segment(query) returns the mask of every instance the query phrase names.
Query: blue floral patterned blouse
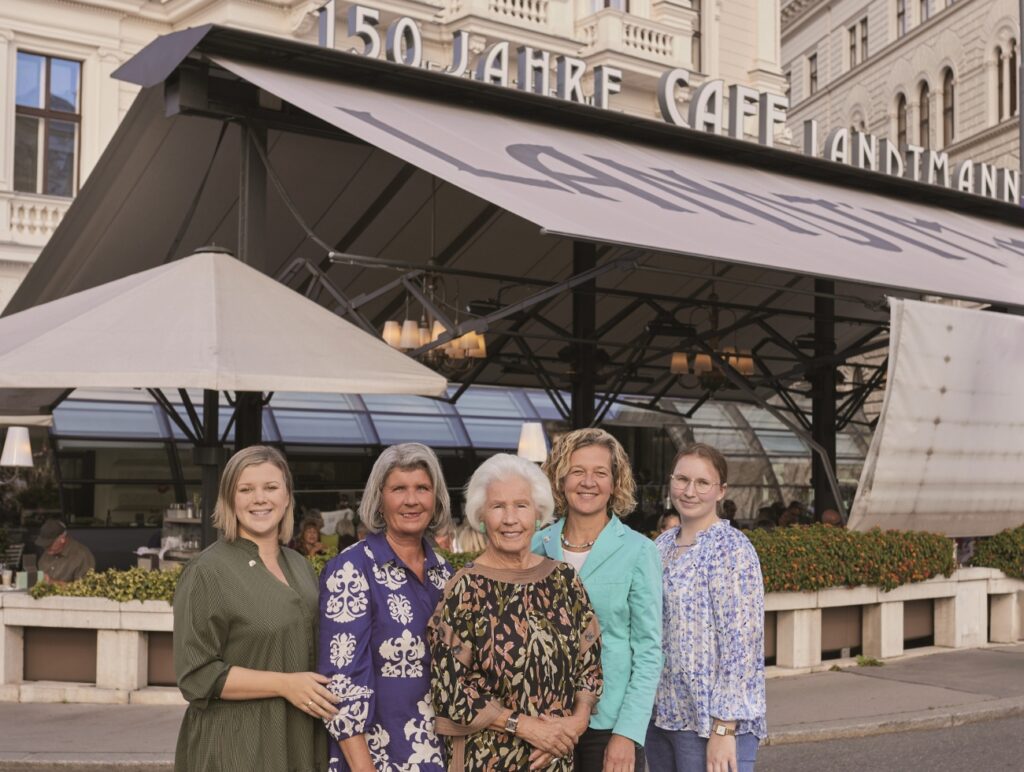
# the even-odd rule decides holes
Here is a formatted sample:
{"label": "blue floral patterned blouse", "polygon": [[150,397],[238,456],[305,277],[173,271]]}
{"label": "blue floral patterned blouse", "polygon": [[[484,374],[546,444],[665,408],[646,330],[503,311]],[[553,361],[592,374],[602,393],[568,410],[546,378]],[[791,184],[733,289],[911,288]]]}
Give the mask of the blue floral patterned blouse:
{"label": "blue floral patterned blouse", "polygon": [[318,670],[332,679],[327,688],[341,698],[338,715],[326,724],[331,738],[329,772],[347,772],[349,768],[337,742],[363,733],[376,769],[412,772],[444,772],[442,745],[435,732],[430,690],[430,655],[426,640],[427,624],[453,571],[425,542],[425,581],[421,583],[393,551],[383,534],[372,534],[331,559],[321,574]]}
{"label": "blue floral patterned blouse", "polygon": [[766,738],[764,662],[764,590],[758,555],[745,535],[722,520],[697,535],[695,545],[684,552],[674,548],[679,528],[670,529],[655,540],[664,568],[664,665],[656,697],[654,722],[660,729],[694,731],[703,738],[709,737],[713,718],[738,721],[737,733],[752,733],[760,739]]}

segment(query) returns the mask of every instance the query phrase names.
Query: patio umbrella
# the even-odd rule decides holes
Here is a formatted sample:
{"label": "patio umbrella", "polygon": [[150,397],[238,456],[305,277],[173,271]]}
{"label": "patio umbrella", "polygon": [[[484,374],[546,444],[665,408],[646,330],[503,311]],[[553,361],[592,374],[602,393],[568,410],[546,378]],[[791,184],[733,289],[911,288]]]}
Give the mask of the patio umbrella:
{"label": "patio umbrella", "polygon": [[204,252],[58,299],[0,319],[0,389],[147,388],[197,388],[226,391],[272,391],[441,395],[446,387],[446,379],[303,296],[225,253]]}

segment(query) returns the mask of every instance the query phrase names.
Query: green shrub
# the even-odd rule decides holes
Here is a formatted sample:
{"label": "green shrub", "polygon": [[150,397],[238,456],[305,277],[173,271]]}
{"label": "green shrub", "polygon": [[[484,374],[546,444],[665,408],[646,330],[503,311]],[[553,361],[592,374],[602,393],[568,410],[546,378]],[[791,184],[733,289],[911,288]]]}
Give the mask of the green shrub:
{"label": "green shrub", "polygon": [[105,598],[120,602],[154,600],[172,601],[180,569],[169,571],[152,571],[139,568],[133,568],[125,571],[113,569],[98,573],[93,571],[88,572],[83,578],[67,584],[61,585],[44,582],[39,583],[30,589],[30,595],[35,599],[58,595],[63,596]]}
{"label": "green shrub", "polygon": [[981,540],[976,544],[974,554],[971,560],[971,565],[999,569],[1008,576],[1024,580],[1024,525],[1013,529],[1007,529],[987,539]]}
{"label": "green shrub", "polygon": [[883,531],[876,529],[863,533],[821,525],[803,527],[790,527],[746,532],[759,555],[766,591],[814,591],[831,587],[867,585],[889,590],[906,583],[922,581],[941,574],[949,577],[955,568],[952,541],[943,535],[920,532]]}

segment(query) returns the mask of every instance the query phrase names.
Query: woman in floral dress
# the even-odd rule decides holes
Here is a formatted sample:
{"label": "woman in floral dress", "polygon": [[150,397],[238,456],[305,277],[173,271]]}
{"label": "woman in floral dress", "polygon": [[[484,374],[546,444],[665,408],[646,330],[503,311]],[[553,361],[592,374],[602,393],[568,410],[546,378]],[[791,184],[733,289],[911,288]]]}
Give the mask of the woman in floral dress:
{"label": "woman in floral dress", "polygon": [[599,627],[584,587],[572,566],[531,553],[531,540],[538,525],[551,520],[554,504],[547,478],[535,465],[516,456],[500,453],[479,466],[466,488],[467,520],[487,533],[488,545],[483,554],[452,577],[430,625],[429,637],[432,656],[432,690],[438,733],[445,737],[449,772],[513,771],[532,769],[572,772],[574,746],[585,730],[602,689]]}
{"label": "woman in floral dress", "polygon": [[745,535],[717,516],[717,503],[726,497],[727,465],[722,453],[710,446],[696,443],[680,452],[674,460],[669,483],[671,500],[682,524],[663,533],[656,542],[664,567],[664,665],[645,747],[653,772],[753,772],[759,740],[766,736],[764,666],[764,590],[758,555]]}
{"label": "woman in floral dress", "polygon": [[429,547],[425,537],[451,527],[449,498],[438,460],[432,450],[415,442],[386,448],[374,464],[360,504],[360,517],[369,532],[365,539],[346,549],[328,563],[321,575],[319,672],[331,678],[327,688],[339,699],[337,715],[325,722],[332,738],[329,771],[441,772],[444,768],[441,744],[434,731],[434,714],[430,699],[430,658],[426,643],[427,623],[452,572],[450,566]]}

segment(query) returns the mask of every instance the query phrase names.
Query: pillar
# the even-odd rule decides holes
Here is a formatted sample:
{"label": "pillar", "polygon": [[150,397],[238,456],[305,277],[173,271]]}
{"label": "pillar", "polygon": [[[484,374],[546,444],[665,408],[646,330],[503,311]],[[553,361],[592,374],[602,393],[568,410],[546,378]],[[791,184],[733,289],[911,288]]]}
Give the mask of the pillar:
{"label": "pillar", "polygon": [[953,648],[965,648],[981,646],[988,641],[988,604],[987,581],[983,579],[974,581],[958,581],[955,596],[935,599],[935,612],[934,635],[936,645]]}
{"label": "pillar", "polygon": [[776,664],[781,667],[794,668],[812,667],[821,663],[821,608],[781,611],[777,612],[777,637]]}
{"label": "pillar", "polygon": [[[595,416],[595,400],[597,369],[596,343],[583,343],[579,341],[593,341],[596,334],[596,281],[591,280],[577,286],[572,290],[573,336],[577,341],[573,348],[575,355],[571,377],[572,395],[572,429],[589,427]],[[577,275],[594,268],[597,262],[596,247],[593,243],[573,241],[573,274]]]}
{"label": "pillar", "polygon": [[1018,593],[993,594],[989,596],[990,629],[989,640],[994,643],[1016,643],[1021,636],[1021,624]]}
{"label": "pillar", "polygon": [[[821,453],[812,452],[811,482],[813,490],[815,514],[818,519],[824,510],[837,508],[837,502],[826,467],[834,474],[836,458],[836,367],[832,364],[816,366],[810,377],[812,388],[812,438],[825,450],[825,458]],[[816,358],[829,357],[835,353],[834,322],[835,305],[834,296],[835,286],[833,281],[824,279],[814,279],[814,285],[816,293],[814,304],[815,314],[814,321],[815,345],[814,352]]]}
{"label": "pillar", "polygon": [[96,684],[98,688],[117,689],[131,691],[143,688],[147,684],[148,656],[147,636],[145,632],[130,630],[101,630],[97,630],[97,655]]}
{"label": "pillar", "polygon": [[24,644],[23,627],[17,626],[1,625],[0,630],[0,684],[17,684],[23,681],[24,669]]}
{"label": "pillar", "polygon": [[877,658],[888,658],[903,655],[904,625],[903,602],[886,602],[884,603],[865,605],[863,609],[862,643],[865,656]]}

